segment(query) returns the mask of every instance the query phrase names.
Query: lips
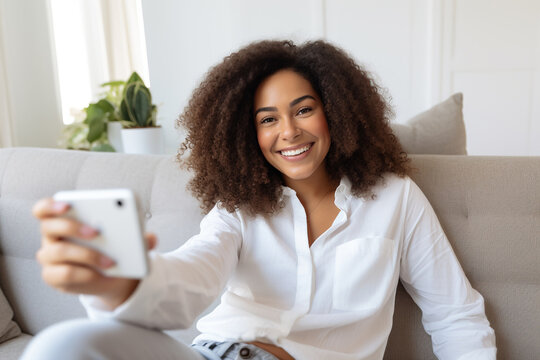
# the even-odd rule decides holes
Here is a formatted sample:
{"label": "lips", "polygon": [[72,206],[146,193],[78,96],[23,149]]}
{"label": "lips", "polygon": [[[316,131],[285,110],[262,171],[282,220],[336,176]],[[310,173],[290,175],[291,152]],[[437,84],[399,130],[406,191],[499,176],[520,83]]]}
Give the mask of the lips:
{"label": "lips", "polygon": [[312,147],[313,143],[310,143],[294,149],[283,150],[279,151],[280,154],[286,157],[290,157],[297,156],[306,152]]}

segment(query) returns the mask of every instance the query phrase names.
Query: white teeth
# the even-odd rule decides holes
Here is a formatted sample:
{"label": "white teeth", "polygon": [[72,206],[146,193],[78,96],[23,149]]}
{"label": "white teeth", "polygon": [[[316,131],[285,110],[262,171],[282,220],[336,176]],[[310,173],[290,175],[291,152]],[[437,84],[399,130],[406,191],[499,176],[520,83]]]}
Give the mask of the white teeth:
{"label": "white teeth", "polygon": [[305,152],[310,149],[311,145],[312,144],[310,144],[300,148],[294,150],[282,151],[281,150],[281,154],[285,156],[295,156]]}

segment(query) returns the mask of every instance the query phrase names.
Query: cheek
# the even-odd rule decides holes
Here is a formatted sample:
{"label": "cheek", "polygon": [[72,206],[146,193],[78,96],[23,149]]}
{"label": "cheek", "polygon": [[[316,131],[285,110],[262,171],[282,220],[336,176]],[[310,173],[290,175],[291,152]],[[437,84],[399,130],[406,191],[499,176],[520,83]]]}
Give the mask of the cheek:
{"label": "cheek", "polygon": [[326,141],[330,144],[331,139],[327,122],[325,118],[324,117],[318,121],[314,123],[313,131],[321,140]]}
{"label": "cheek", "polygon": [[262,130],[258,130],[260,131],[257,131],[257,138],[259,146],[263,154],[270,151],[272,146],[272,137],[270,133],[266,131]]}

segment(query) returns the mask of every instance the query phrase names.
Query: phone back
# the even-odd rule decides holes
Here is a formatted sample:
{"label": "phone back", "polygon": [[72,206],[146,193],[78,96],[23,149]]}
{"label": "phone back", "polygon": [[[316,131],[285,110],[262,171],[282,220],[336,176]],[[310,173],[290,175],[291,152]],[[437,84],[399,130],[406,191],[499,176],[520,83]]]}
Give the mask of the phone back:
{"label": "phone back", "polygon": [[99,230],[99,235],[92,239],[70,238],[69,240],[84,246],[90,247],[100,251],[111,258],[116,262],[114,266],[102,272],[109,276],[136,278],[143,278],[148,272],[148,259],[146,246],[140,221],[138,216],[136,199],[132,191],[128,189],[106,189],[102,190],[86,190],[64,191],[59,192],[54,195],[54,200],[69,203],[71,207],[66,216]]}

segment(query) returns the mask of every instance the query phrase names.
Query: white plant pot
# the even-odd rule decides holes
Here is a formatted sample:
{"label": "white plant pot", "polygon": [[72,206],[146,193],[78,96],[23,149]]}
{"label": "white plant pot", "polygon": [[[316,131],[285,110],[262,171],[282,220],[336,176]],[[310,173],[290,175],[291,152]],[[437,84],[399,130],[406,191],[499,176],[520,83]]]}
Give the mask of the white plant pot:
{"label": "white plant pot", "polygon": [[157,127],[155,128],[134,128],[122,129],[121,133],[122,137],[123,148],[125,153],[140,154],[162,154],[164,150],[162,134],[162,127]]}
{"label": "white plant pot", "polygon": [[122,136],[121,135],[122,126],[120,122],[116,121],[112,122],[108,122],[107,125],[107,134],[109,143],[113,146],[116,151],[120,153],[123,152]]}

